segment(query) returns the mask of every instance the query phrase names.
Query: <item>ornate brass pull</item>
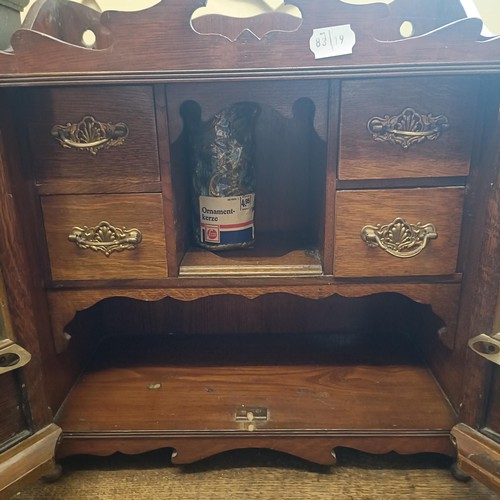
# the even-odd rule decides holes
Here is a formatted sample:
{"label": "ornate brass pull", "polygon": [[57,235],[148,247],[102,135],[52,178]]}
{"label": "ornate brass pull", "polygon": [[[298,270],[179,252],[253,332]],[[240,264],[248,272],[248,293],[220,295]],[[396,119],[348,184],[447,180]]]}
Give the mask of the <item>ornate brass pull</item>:
{"label": "ornate brass pull", "polygon": [[386,115],[383,117],[373,117],[367,122],[367,127],[374,140],[385,141],[395,145],[399,145],[405,150],[414,144],[420,143],[426,140],[434,140],[438,139],[443,131],[449,129],[449,121],[447,117],[443,115],[433,116],[430,114],[421,114],[409,107],[403,110],[400,114],[393,116]]}
{"label": "ornate brass pull", "polygon": [[384,225],[378,224],[377,226],[367,225],[362,228],[361,233],[361,237],[368,247],[380,247],[391,255],[400,258],[410,258],[416,256],[426,247],[428,240],[437,238],[438,236],[436,229],[433,224],[410,224],[401,218],[396,218],[392,223]]}
{"label": "ornate brass pull", "polygon": [[73,228],[68,236],[68,240],[75,243],[79,248],[91,250],[104,253],[108,257],[115,251],[131,250],[136,248],[142,240],[142,234],[137,228],[128,229],[115,227],[106,221],[102,221],[96,226],[90,228],[86,226]]}
{"label": "ornate brass pull", "polygon": [[111,123],[99,122],[93,116],[87,115],[79,123],[69,123],[65,125],[55,125],[51,131],[52,136],[65,148],[73,148],[88,151],[95,156],[99,150],[123,144],[129,133],[128,127],[125,123],[121,122],[115,124]]}

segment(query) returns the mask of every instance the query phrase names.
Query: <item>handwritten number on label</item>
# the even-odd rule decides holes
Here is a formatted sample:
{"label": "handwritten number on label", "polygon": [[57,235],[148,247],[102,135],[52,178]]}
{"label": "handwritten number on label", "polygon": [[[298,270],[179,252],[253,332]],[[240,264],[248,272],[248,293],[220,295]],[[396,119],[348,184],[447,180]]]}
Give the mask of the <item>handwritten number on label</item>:
{"label": "handwritten number on label", "polygon": [[313,30],[313,35],[310,40],[310,48],[312,52],[314,52],[316,59],[344,55],[352,53],[352,49],[356,41],[354,33],[349,25],[344,25],[338,26],[317,29]]}
{"label": "handwritten number on label", "polygon": [[336,46],[342,45],[345,39],[344,35],[332,36],[330,32],[323,32],[325,31],[319,33],[319,37],[316,38],[316,47],[325,47],[329,44],[333,51]]}

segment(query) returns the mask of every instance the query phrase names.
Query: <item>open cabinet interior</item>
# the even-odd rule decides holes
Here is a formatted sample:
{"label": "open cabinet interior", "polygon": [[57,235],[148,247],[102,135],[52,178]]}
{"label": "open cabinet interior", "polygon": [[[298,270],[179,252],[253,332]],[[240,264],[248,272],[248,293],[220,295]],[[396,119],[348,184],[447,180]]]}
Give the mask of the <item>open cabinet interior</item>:
{"label": "open cabinet interior", "polygon": [[[285,294],[273,294],[254,299],[223,295],[186,302],[168,299],[153,303],[121,298],[107,299],[78,314],[67,329],[74,343],[94,343],[81,360],[82,371],[56,415],[56,422],[65,429],[67,439],[58,452],[63,456],[71,452],[74,442],[103,432],[117,439],[145,437],[162,441],[165,447],[175,446],[175,439],[193,432],[199,437],[241,437],[255,431],[270,438],[288,433],[334,439],[369,435],[375,440],[383,436],[397,438],[406,433],[445,438],[429,451],[451,453],[446,433],[455,423],[456,415],[433,375],[421,349],[423,329],[437,333],[444,323],[427,307],[398,294],[380,294],[358,298],[333,297],[312,300]],[[411,441],[395,446],[402,452],[412,452]],[[329,463],[331,456],[318,454],[316,461]]]}
{"label": "open cabinet interior", "polygon": [[[470,208],[476,172],[483,166],[471,153],[483,138],[474,131],[479,105],[479,84],[489,93],[489,84],[471,76],[414,76],[405,78],[338,79],[69,86],[18,90],[26,102],[14,126],[29,133],[19,141],[30,145],[22,155],[24,168],[34,179],[38,205],[32,217],[44,230],[37,232],[49,302],[56,359],[49,398],[65,437],[57,454],[127,452],[165,446],[185,450],[175,460],[189,462],[203,456],[191,438],[212,440],[205,453],[247,445],[279,448],[321,463],[330,463],[334,446],[355,446],[370,451],[454,453],[448,433],[457,421],[462,381],[455,376],[463,352],[455,350],[463,261],[473,227],[464,215]],[[225,209],[207,210],[202,197],[226,198],[253,195],[252,239],[240,249],[213,248],[201,239]],[[286,438],[326,439],[316,453],[303,451],[310,445]],[[387,127],[415,127],[401,134]],[[407,89],[404,95],[392,97],[398,87]]]}
{"label": "open cabinet interior", "polygon": [[[324,206],[326,195],[329,82],[322,80],[314,82],[248,82],[244,83],[171,85],[166,86],[168,121],[174,192],[178,194],[177,207],[185,251],[180,263],[179,276],[228,275],[282,275],[319,275],[323,274],[324,248]],[[200,224],[198,202],[193,185],[198,182],[211,183],[206,179],[194,179],[194,162],[201,157],[210,156],[214,141],[224,150],[234,138],[228,137],[238,126],[237,119],[227,125],[228,133],[224,136],[211,125],[213,117],[238,105],[252,106],[255,116],[245,133],[251,136],[248,153],[255,173],[255,178],[250,189],[255,192],[254,244],[249,249],[239,248],[235,251],[216,252],[200,248],[194,244],[194,228]],[[230,184],[230,175],[227,171],[236,168],[231,164],[223,175],[227,177],[222,183]],[[210,181],[215,181],[221,172],[214,174]],[[222,161],[208,158],[207,162]],[[229,165],[236,160],[228,159]]]}
{"label": "open cabinet interior", "polygon": [[[480,425],[485,388],[493,379],[469,351],[468,339],[493,329],[493,312],[500,287],[498,212],[499,130],[499,39],[483,39],[480,20],[461,18],[461,2],[404,1],[357,6],[338,0],[289,0],[256,15],[230,17],[207,9],[200,2],[165,0],[141,12],[96,12],[74,2],[40,1],[12,40],[12,50],[0,53],[0,252],[16,328],[34,344],[42,422],[54,424],[62,435],[54,455],[133,453],[172,447],[174,463],[188,463],[233,448],[272,448],[325,464],[334,463],[334,447],[350,447],[372,453],[456,453],[449,433],[459,422]],[[488,425],[496,426],[497,406],[492,403]],[[403,23],[411,23],[410,33],[401,34]],[[83,40],[90,30],[96,38],[93,43]],[[424,2],[433,16],[421,15]]]}

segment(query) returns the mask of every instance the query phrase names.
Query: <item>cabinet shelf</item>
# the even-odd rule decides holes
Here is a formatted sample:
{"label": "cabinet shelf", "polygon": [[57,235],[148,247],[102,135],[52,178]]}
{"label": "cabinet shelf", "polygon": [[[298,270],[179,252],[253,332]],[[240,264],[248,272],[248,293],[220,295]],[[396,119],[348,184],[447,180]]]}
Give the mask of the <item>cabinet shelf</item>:
{"label": "cabinet shelf", "polygon": [[216,253],[196,247],[190,248],[186,253],[180,265],[179,276],[319,276],[323,274],[323,270],[319,252],[314,249],[299,249],[292,239],[285,236],[267,235],[260,235],[255,245],[251,248],[220,252]]}
{"label": "cabinet shelf", "polygon": [[[201,436],[207,438],[275,436],[344,436],[403,437],[446,436],[455,423],[455,415],[429,370],[414,353],[395,338],[388,345],[385,337],[381,342],[362,333],[346,334],[270,335],[146,335],[108,338],[99,346],[97,355],[72,390],[55,419],[64,430],[63,450],[72,439],[91,439],[99,432],[122,439],[145,436],[168,438]],[[236,417],[247,411],[265,411],[265,418],[252,421]]]}

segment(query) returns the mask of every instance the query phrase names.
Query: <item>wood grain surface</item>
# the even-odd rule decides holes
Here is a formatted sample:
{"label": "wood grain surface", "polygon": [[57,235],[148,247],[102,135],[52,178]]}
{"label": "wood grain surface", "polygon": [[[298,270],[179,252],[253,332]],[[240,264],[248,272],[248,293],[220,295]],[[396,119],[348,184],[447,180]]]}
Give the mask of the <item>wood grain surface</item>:
{"label": "wood grain surface", "polygon": [[[143,12],[105,12],[100,20],[111,33],[113,44],[104,50],[90,50],[63,42],[42,33],[21,29],[12,36],[13,53],[0,53],[0,73],[4,84],[47,82],[51,76],[59,75],[59,81],[89,81],[89,72],[94,82],[104,79],[132,81],[136,79],[177,78],[192,79],[201,77],[206,79],[242,77],[252,74],[252,78],[266,78],[289,74],[302,75],[367,74],[391,74],[440,72],[439,63],[452,63],[453,67],[473,71],[498,71],[500,62],[498,56],[498,39],[482,44],[476,43],[483,25],[479,19],[465,19],[456,14],[457,0],[454,9],[445,9],[442,2],[431,11],[445,13],[436,30],[428,34],[429,23],[418,23],[421,17],[420,4],[408,7],[404,16],[398,8],[391,17],[391,8],[380,3],[361,7],[330,0],[295,0],[294,4],[301,10],[303,22],[295,32],[275,32],[259,40],[247,32],[234,43],[221,36],[203,36],[194,32],[189,21],[195,9],[201,6],[195,1],[175,0],[161,3]],[[313,29],[350,23],[356,35],[356,47],[352,54],[342,57],[315,59],[309,45]],[[389,43],[402,38],[398,31],[403,20],[414,20],[418,36],[405,40],[401,43]],[[79,35],[89,26],[81,23]],[[61,16],[55,15],[52,21],[56,25]],[[241,21],[229,18],[226,22],[232,23]]]}
{"label": "wood grain surface", "polygon": [[55,449],[62,430],[53,424],[49,424],[36,433],[28,437],[22,442],[15,445],[0,455],[0,495],[4,498],[8,499],[26,485],[34,482],[43,475],[51,473],[54,469]]}
{"label": "wood grain surface", "polygon": [[[460,238],[464,189],[459,187],[444,188],[342,191],[337,192],[334,261],[334,274],[339,277],[358,276],[396,276],[443,275],[457,272],[457,260]],[[390,224],[399,216],[410,224],[433,224],[438,234],[437,239],[428,240],[426,247],[417,256],[410,258],[399,258],[391,255],[379,247],[374,248],[368,247],[361,237],[361,229],[367,225],[373,226]]]}
{"label": "wood grain surface", "polygon": [[[151,86],[98,86],[94,87],[60,88],[43,88],[30,91],[26,96],[26,128],[29,132],[36,181],[44,193],[96,193],[137,191],[154,185],[158,192],[160,179],[153,93]],[[63,147],[52,135],[51,130],[56,125],[78,124],[85,116],[92,116],[99,122],[115,124],[121,122],[125,123],[129,130],[128,136],[123,144],[103,149],[94,154],[86,151]]]}
{"label": "wood grain surface", "polygon": [[500,495],[500,476],[499,472],[500,456],[500,444],[495,440],[491,439],[483,434],[461,423],[454,427],[452,431],[453,438],[456,442],[457,450],[457,464],[462,472],[478,479],[496,493]]}
{"label": "wood grain surface", "polygon": [[[478,80],[472,76],[458,77],[409,78],[346,81],[342,83],[341,137],[339,151],[339,179],[362,179],[415,178],[454,176],[463,176],[468,174],[472,147],[472,140],[475,127],[480,125],[476,121],[475,115],[478,87]],[[398,116],[405,108],[412,108],[421,115],[446,116],[450,127],[441,133],[440,137],[432,141],[428,140],[410,146],[406,151],[401,146],[374,139],[367,125],[372,116],[380,118]]]}
{"label": "wood grain surface", "polygon": [[[455,453],[448,432],[462,417],[473,426],[479,424],[488,383],[488,370],[467,352],[467,340],[477,328],[489,331],[499,288],[498,245],[498,79],[479,73],[500,73],[499,39],[476,43],[482,23],[475,19],[459,20],[460,2],[435,2],[432,11],[447,19],[418,20],[421,4],[398,0],[391,6],[375,4],[363,8],[332,0],[294,0],[304,19],[295,33],[277,31],[258,39],[246,30],[234,43],[221,36],[198,35],[189,23],[196,1],[167,0],[141,13],[106,12],[98,19],[65,2],[39,1],[44,16],[12,36],[12,52],[0,54],[0,85],[42,86],[0,92],[0,250],[15,330],[32,351],[33,361],[22,374],[31,404],[34,432],[56,412],[65,435],[58,456],[80,453],[138,453],[161,447],[175,448],[174,462],[185,463],[239,447],[269,447],[324,464],[335,463],[331,448],[348,446],[373,453]],[[187,100],[205,122],[227,105],[244,100],[258,102],[262,109],[256,129],[257,200],[256,237],[270,234],[274,245],[235,255],[189,251],[193,214],[190,204],[189,153]],[[451,126],[437,139],[403,149],[373,140],[365,125],[371,117],[398,114],[405,108],[447,117]],[[396,217],[436,226],[438,235],[419,256],[403,260],[366,246],[359,236],[362,226],[392,223]],[[51,128],[95,114],[98,121],[125,122],[131,130],[124,144],[92,155],[62,148],[50,134]],[[110,255],[83,250],[66,239],[73,226],[95,226],[105,220],[114,226],[139,229],[144,235],[138,249]],[[357,37],[353,54],[316,60],[309,46],[313,29],[350,23]],[[98,35],[96,50],[73,45],[89,25]],[[266,420],[236,420],[237,410],[267,408]],[[415,18],[413,38],[397,41],[401,21]],[[280,268],[281,276],[264,276],[265,266]],[[227,262],[238,276],[220,274]],[[493,400],[490,424],[498,425]],[[242,21],[232,19],[227,27],[234,31]],[[66,29],[58,29],[58,22],[72,18]],[[312,262],[315,276],[302,275]],[[12,415],[12,390],[5,411]]]}
{"label": "wood grain surface", "polygon": [[0,375],[0,447],[20,433],[28,428],[27,422],[24,414],[22,410],[23,406],[23,399],[21,394],[20,383],[14,372],[11,372]]}
{"label": "wood grain surface", "polygon": [[[198,336],[130,336],[110,339],[100,346],[91,365],[73,389],[57,416],[56,421],[68,436],[92,437],[97,432],[120,438],[135,433],[153,438],[158,431],[165,437],[180,437],[184,435],[229,436],[285,434],[290,437],[294,435],[351,436],[359,434],[374,436],[445,436],[455,422],[454,414],[430,373],[402,338],[381,333],[381,343],[375,344],[362,334],[349,336],[323,335],[279,336],[208,337]],[[236,420],[236,410],[243,408],[265,408],[269,411],[267,421],[255,420],[253,433],[249,422]],[[383,345],[392,337],[392,348],[389,354]]]}
{"label": "wood grain surface", "polygon": [[[67,195],[49,196],[42,199],[45,227],[53,279],[120,279],[145,277],[150,278],[163,278],[167,276],[167,271],[162,199],[160,194],[139,194],[121,195],[81,195],[75,196]],[[113,252],[108,258],[103,253],[89,249],[81,249],[73,242],[68,241],[68,236],[74,227],[97,227],[103,220],[118,228],[137,229],[142,232],[142,240],[135,249]]]}

